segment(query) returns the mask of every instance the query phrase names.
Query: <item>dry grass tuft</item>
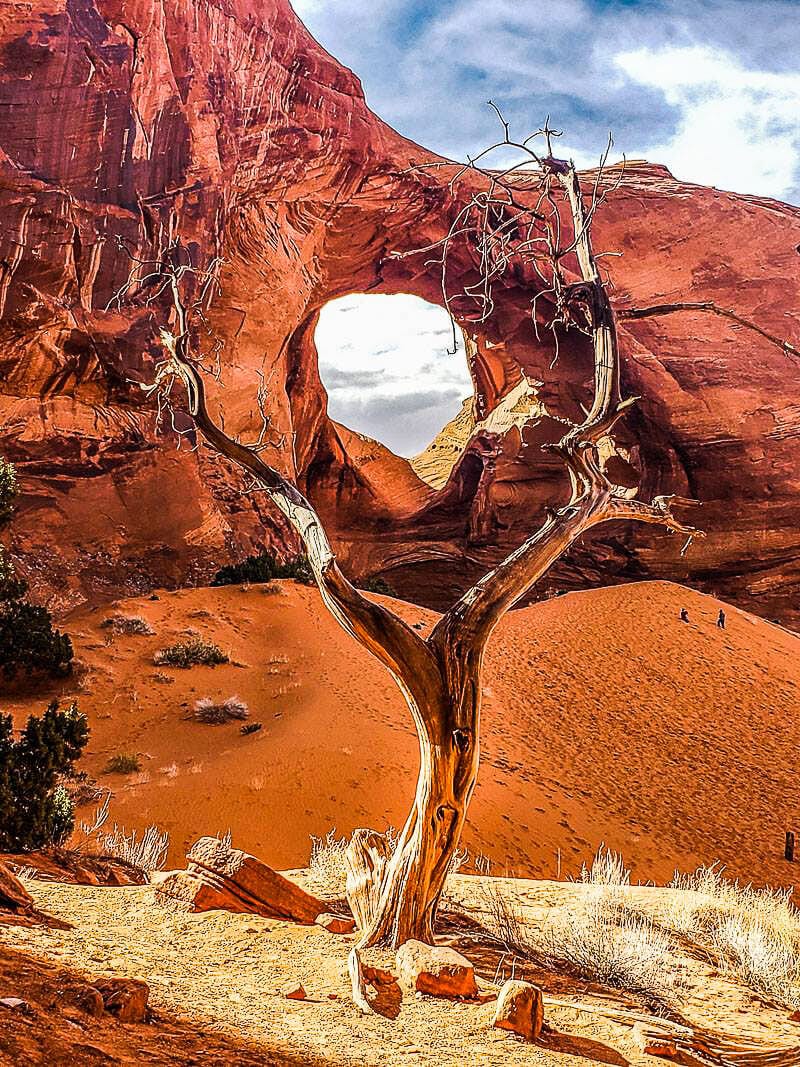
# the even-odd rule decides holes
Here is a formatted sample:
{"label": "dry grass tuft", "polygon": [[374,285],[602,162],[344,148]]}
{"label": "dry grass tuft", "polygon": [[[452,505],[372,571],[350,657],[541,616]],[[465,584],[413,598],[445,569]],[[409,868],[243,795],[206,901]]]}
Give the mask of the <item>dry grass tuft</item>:
{"label": "dry grass tuft", "polygon": [[193,712],[190,717],[194,720],[208,724],[218,725],[237,720],[246,720],[249,716],[249,710],[247,705],[236,696],[232,696],[223,701],[217,702],[208,697],[202,698],[197,701]]}
{"label": "dry grass tuft", "polygon": [[118,614],[105,619],[101,625],[104,628],[110,629],[114,634],[127,635],[149,636],[155,633],[151,625],[142,616],[129,616]]}
{"label": "dry grass tuft", "polygon": [[791,900],[791,891],[755,888],[725,879],[721,867],[713,865],[698,868],[693,874],[683,875],[677,873],[671,885],[676,891],[662,919],[664,926],[689,939],[714,956],[720,969],[734,977],[754,992],[792,1010],[800,1009],[800,917]]}
{"label": "dry grass tuft", "polygon": [[485,893],[485,928],[504,953],[504,960],[521,960],[542,968],[572,975],[635,995],[648,1008],[660,1012],[675,999],[678,981],[670,937],[647,916],[631,910],[613,888],[601,887],[573,906],[554,908],[547,922],[541,926],[527,922],[520,907],[495,884],[490,884]]}
{"label": "dry grass tuft", "polygon": [[169,833],[153,825],[146,828],[139,841],[135,830],[127,834],[124,827],[119,827],[115,824],[112,832],[98,834],[96,841],[97,853],[103,857],[112,857],[122,860],[147,873],[163,869],[166,863],[169,846]]}
{"label": "dry grass tuft", "polygon": [[622,856],[614,852],[601,843],[590,868],[582,864],[580,878],[581,882],[595,886],[618,887],[630,885],[630,872],[625,866]]}
{"label": "dry grass tuft", "polygon": [[111,757],[104,769],[105,773],[131,774],[141,771],[141,763],[137,755],[127,753],[120,753]]}

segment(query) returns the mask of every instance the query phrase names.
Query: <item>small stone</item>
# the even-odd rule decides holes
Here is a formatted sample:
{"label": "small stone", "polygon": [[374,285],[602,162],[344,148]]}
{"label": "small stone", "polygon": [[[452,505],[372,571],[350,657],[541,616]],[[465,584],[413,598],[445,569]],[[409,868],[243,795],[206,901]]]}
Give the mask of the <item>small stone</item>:
{"label": "small stone", "polygon": [[527,1041],[534,1041],[541,1034],[543,1023],[543,1003],[541,990],[530,982],[519,980],[507,980],[500,990],[493,1022],[493,1027],[517,1033]]}
{"label": "small stone", "polygon": [[632,1028],[631,1035],[638,1049],[647,1054],[655,1056],[672,1057],[678,1056],[678,1050],[673,1040],[668,1035],[658,1035],[647,1031],[642,1023],[637,1023]]}
{"label": "small stone", "polygon": [[76,982],[75,984],[65,989],[64,994],[65,1000],[94,1018],[99,1018],[105,1013],[105,1006],[103,998],[98,989],[89,984]]}
{"label": "small stone", "polygon": [[451,948],[431,945],[412,939],[403,944],[397,952],[396,961],[401,983],[421,993],[450,998],[474,998],[478,991],[472,964],[463,956]]}
{"label": "small stone", "polygon": [[338,1000],[339,998],[338,994],[334,993],[329,993],[326,997],[330,1000]]}
{"label": "small stone", "polygon": [[305,1000],[307,995],[303,985],[298,979],[291,979],[283,984],[280,990],[281,996],[286,999],[299,1000]]}
{"label": "small stone", "polygon": [[146,1019],[149,994],[149,988],[146,982],[136,979],[108,978],[96,982],[96,987],[102,997],[106,1010],[115,1015],[121,1022],[142,1022]]}
{"label": "small stone", "polygon": [[354,919],[332,913],[325,912],[317,916],[315,920],[316,924],[332,934],[337,934],[342,935],[352,933],[355,929],[355,923]]}
{"label": "small stone", "polygon": [[23,1012],[26,1012],[30,1009],[28,1003],[23,999],[11,996],[13,997],[8,997],[0,998],[0,1005],[11,1010]]}

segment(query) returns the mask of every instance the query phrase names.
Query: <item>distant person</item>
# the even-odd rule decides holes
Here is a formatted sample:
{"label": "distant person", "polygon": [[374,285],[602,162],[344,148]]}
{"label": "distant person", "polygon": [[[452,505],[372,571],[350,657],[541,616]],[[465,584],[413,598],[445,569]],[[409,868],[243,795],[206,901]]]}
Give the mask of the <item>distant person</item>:
{"label": "distant person", "polygon": [[680,620],[684,622],[689,622],[689,617],[688,612],[686,608],[681,608],[680,613]]}
{"label": "distant person", "polygon": [[716,624],[719,629],[725,629],[726,621],[725,611],[720,608]]}

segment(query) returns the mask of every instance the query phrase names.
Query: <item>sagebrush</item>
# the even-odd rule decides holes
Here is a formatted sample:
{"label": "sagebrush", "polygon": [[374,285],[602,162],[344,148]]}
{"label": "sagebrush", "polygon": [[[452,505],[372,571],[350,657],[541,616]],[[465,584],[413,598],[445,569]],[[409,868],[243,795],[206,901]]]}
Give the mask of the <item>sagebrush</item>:
{"label": "sagebrush", "polygon": [[197,701],[190,717],[195,720],[203,723],[217,725],[236,720],[246,720],[249,716],[249,710],[247,705],[236,696],[232,696],[223,701],[216,701],[209,697],[202,698]]}
{"label": "sagebrush", "polygon": [[200,637],[194,637],[185,641],[179,642],[157,651],[154,657],[154,665],[159,666],[168,666],[184,668],[200,665],[214,666],[230,662],[228,655],[217,645]]}

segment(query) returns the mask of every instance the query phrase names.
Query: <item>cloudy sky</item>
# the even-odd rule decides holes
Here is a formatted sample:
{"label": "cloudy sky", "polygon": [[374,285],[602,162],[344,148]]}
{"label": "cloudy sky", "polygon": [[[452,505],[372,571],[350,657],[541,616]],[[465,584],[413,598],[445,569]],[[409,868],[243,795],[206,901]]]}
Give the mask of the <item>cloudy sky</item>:
{"label": "cloudy sky", "polygon": [[[292,0],[296,10],[320,43],[361,77],[370,106],[401,133],[442,154],[460,159],[493,141],[498,128],[485,102],[491,98],[499,105],[517,133],[528,134],[549,113],[553,125],[566,131],[559,150],[583,165],[595,164],[610,129],[615,136],[615,154],[665,163],[681,179],[800,203],[800,0],[397,0]],[[454,399],[439,423],[457,410],[452,356],[439,359],[429,347],[401,387],[397,365],[407,364],[409,347],[418,353],[416,321],[442,353],[447,343],[429,312],[401,309],[403,346],[376,358],[391,376],[362,379],[359,387],[341,384],[331,391],[331,410],[336,418],[339,398],[360,406],[373,428],[348,424],[381,438],[377,395],[443,393]],[[325,363],[346,372],[349,366],[336,357],[337,324],[350,331],[358,315],[351,300],[347,311],[327,313]],[[403,452],[412,452],[416,413],[409,406],[393,415]],[[376,316],[365,311],[358,340],[368,351],[358,368],[378,370],[378,362],[369,362],[369,347],[387,347],[367,337]],[[442,371],[421,382],[419,366],[442,363]],[[431,423],[429,407],[417,411],[427,433]]]}

